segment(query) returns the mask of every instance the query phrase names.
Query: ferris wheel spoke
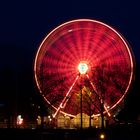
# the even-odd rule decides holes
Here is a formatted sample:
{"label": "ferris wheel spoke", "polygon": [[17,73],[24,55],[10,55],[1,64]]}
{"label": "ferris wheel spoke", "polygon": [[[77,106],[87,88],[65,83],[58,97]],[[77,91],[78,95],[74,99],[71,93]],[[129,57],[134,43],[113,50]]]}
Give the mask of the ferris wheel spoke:
{"label": "ferris wheel spoke", "polygon": [[67,93],[66,94],[66,95],[63,99],[56,111],[53,115],[53,118],[55,118],[55,117],[61,109],[62,108],[64,108],[65,107],[67,103],[70,98],[70,95],[71,91],[73,88],[75,84],[79,77],[79,75],[77,75],[72,85],[69,89]]}
{"label": "ferris wheel spoke", "polygon": [[90,79],[88,74],[86,74],[87,77],[95,93],[99,100],[100,102],[101,98],[96,89],[96,88]]}
{"label": "ferris wheel spoke", "polygon": [[95,104],[95,100],[92,99],[89,94],[87,94],[90,101],[99,112],[101,111],[99,107]]}
{"label": "ferris wheel spoke", "polygon": [[[98,98],[100,104],[102,104],[103,100],[98,93],[95,86],[94,85],[90,79],[88,74],[86,74],[87,78],[88,78],[90,83],[92,87],[95,92],[95,93]],[[107,112],[108,116],[112,116],[111,115],[105,104],[104,103],[103,107],[106,112]]]}

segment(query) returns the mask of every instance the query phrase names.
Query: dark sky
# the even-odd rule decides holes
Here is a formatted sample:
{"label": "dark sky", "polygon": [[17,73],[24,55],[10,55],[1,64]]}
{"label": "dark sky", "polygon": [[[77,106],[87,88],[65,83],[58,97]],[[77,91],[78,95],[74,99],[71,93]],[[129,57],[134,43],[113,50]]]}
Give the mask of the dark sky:
{"label": "dark sky", "polygon": [[140,104],[139,100],[140,98],[140,89],[139,85],[140,81],[140,77],[139,73],[140,67],[140,55],[139,57],[140,49],[140,11],[139,4],[136,0],[131,1],[125,0],[85,0],[73,0],[69,1],[53,0],[35,0],[1,0],[0,5],[0,66],[0,105],[6,104],[10,104],[14,108],[18,104],[18,110],[21,111],[28,106],[30,101],[37,102],[37,91],[34,80],[33,73],[33,68],[35,55],[40,43],[43,39],[49,32],[60,24],[67,21],[74,19],[83,18],[87,18],[99,20],[108,24],[113,27],[121,33],[127,40],[130,44],[134,53],[136,62],[136,79],[132,90],[128,97],[128,101],[125,108],[123,113],[130,116],[135,117],[139,114],[140,110],[139,108]]}

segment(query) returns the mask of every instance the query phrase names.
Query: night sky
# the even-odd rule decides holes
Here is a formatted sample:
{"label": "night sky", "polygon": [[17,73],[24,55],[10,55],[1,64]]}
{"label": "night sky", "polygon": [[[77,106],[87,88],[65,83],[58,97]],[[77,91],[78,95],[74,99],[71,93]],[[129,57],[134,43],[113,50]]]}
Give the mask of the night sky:
{"label": "night sky", "polygon": [[132,89],[126,99],[125,108],[121,112],[121,118],[123,118],[135,120],[140,113],[140,85],[139,87],[140,79],[140,73],[139,75],[140,67],[140,16],[140,12],[139,3],[136,3],[135,0],[131,1],[119,0],[114,1],[96,0],[88,0],[84,1],[76,0],[67,1],[41,0],[36,1],[32,0],[25,0],[21,1],[13,0],[14,1],[6,0],[1,0],[0,5],[0,71],[0,109],[4,107],[12,112],[16,110],[20,113],[29,110],[32,103],[36,103],[39,105],[44,106],[42,99],[39,95],[35,84],[33,71],[35,55],[40,44],[44,37],[53,29],[59,25],[65,22],[73,19],[86,18],[92,19],[99,20],[108,24],[114,28],[122,34],[130,44],[132,49],[134,53],[136,63],[135,78]]}

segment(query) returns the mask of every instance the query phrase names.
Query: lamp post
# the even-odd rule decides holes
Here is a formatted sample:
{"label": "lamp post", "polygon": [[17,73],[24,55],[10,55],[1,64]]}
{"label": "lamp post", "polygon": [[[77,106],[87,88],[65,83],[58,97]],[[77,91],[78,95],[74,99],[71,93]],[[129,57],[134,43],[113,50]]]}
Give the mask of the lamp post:
{"label": "lamp post", "polygon": [[[86,74],[88,69],[88,65],[84,62],[80,62],[78,66],[79,74],[82,75]],[[82,85],[80,85],[80,105],[81,109],[80,107],[81,113],[81,128],[82,130],[83,126],[82,118],[83,120],[82,115]]]}

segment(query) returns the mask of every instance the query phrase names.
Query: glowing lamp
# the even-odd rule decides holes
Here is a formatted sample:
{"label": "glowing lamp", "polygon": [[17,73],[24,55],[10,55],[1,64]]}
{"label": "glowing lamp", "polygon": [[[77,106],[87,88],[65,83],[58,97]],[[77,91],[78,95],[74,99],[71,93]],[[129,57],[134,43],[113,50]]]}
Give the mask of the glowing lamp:
{"label": "glowing lamp", "polygon": [[23,123],[23,119],[21,115],[18,115],[17,118],[17,125],[22,125]]}
{"label": "glowing lamp", "polygon": [[105,139],[105,135],[104,134],[100,134],[100,139]]}
{"label": "glowing lamp", "polygon": [[86,63],[81,63],[78,65],[78,69],[81,75],[82,74],[86,74],[86,73],[88,69],[88,67]]}

